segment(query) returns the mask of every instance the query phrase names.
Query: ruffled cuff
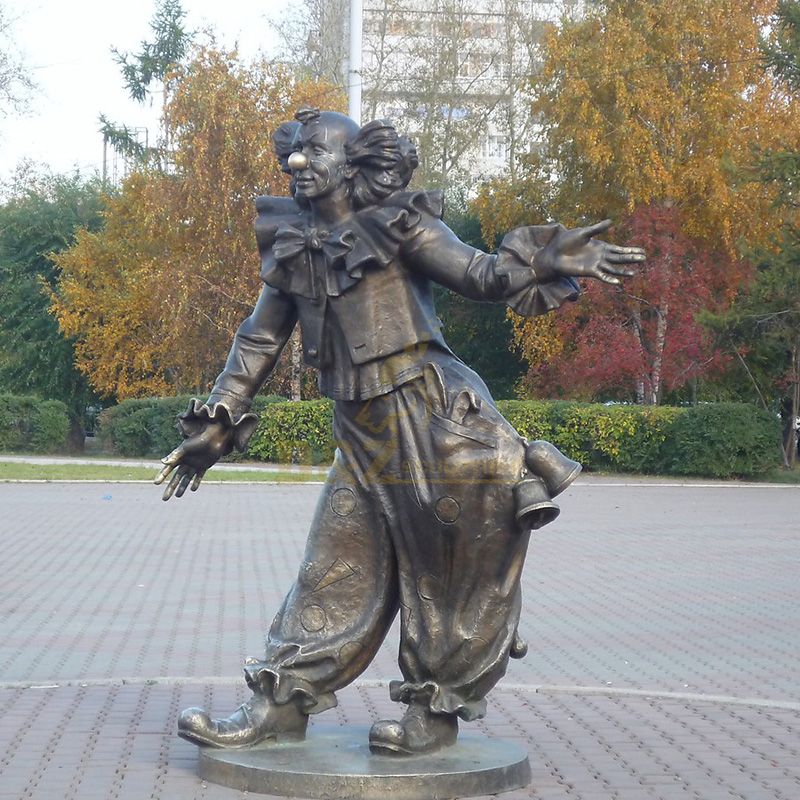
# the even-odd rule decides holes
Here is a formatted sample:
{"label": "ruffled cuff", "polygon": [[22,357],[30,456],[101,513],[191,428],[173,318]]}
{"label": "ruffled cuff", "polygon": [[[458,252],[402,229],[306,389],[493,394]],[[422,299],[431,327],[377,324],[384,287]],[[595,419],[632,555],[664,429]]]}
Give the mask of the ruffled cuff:
{"label": "ruffled cuff", "polygon": [[244,669],[246,683],[254,693],[264,695],[280,705],[292,702],[296,703],[303,713],[310,715],[322,712],[337,706],[338,702],[334,692],[318,692],[311,683],[291,674],[286,674],[268,663],[249,658]]}
{"label": "ruffled cuff", "polygon": [[528,317],[544,314],[561,306],[564,302],[577,300],[580,294],[580,286],[571,278],[545,273],[534,263],[535,254],[548,243],[559,227],[555,225],[529,226],[514,230],[503,238],[497,253],[496,273],[504,278],[506,283],[505,302],[518,314]]}
{"label": "ruffled cuff", "polygon": [[236,408],[236,404],[227,399],[216,400],[213,394],[206,403],[194,398],[190,401],[188,409],[178,417],[178,426],[184,438],[188,438],[202,432],[209,423],[214,422],[222,423],[226,428],[233,431],[233,444],[236,449],[243,452],[258,423],[258,417],[253,413]]}
{"label": "ruffled cuff", "polygon": [[456,714],[465,721],[473,721],[484,717],[486,713],[486,699],[466,700],[455,690],[434,681],[412,682],[395,681],[390,681],[389,691],[391,700],[406,704],[414,702],[427,704],[433,713],[444,714]]}

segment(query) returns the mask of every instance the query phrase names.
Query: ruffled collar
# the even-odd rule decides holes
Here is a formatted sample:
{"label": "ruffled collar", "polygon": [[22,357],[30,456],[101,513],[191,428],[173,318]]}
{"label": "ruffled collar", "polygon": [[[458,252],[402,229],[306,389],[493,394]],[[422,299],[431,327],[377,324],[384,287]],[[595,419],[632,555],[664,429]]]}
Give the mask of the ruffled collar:
{"label": "ruffled collar", "polygon": [[322,292],[330,296],[339,296],[361,280],[366,270],[385,267],[396,258],[401,244],[416,234],[416,229],[423,215],[442,217],[441,192],[396,192],[381,205],[361,209],[341,225],[329,230],[311,225],[307,212],[302,211],[291,198],[259,198],[257,205],[256,233],[262,262],[261,277],[267,284],[287,292],[312,299],[319,299]]}

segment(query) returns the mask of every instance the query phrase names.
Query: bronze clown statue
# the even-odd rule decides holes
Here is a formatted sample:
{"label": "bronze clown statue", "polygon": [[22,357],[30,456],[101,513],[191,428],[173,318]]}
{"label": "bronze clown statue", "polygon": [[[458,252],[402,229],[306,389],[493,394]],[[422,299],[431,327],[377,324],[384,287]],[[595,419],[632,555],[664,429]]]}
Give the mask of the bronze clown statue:
{"label": "bronze clown statue", "polygon": [[401,614],[399,679],[390,684],[390,696],[407,707],[401,719],[376,722],[368,733],[371,752],[401,756],[435,751],[456,743],[459,720],[476,720],[486,714],[486,695],[504,674],[510,657],[522,657],[527,647],[517,633],[521,604],[520,579],[530,532],[555,518],[559,511],[552,499],[572,481],[581,468],[547,442],[527,442],[499,413],[483,381],[447,347],[433,304],[432,282],[476,300],[504,302],[525,317],[547,313],[580,295],[576,278],[595,278],[614,285],[645,257],[642,249],[617,246],[592,238],[609,227],[609,221],[571,231],[557,224],[518,228],[506,235],[494,255],[463,244],[442,221],[442,193],[406,189],[418,160],[413,145],[384,120],[361,126],[342,114],[305,108],[275,133],[275,150],[284,170],[291,175],[291,197],[258,197],[256,227],[264,286],[252,313],[238,329],[224,369],[205,404],[195,399],[179,421],[185,441],[166,457],[156,483],[168,480],[163,499],[197,489],[207,468],[234,448],[244,449],[257,423],[250,403],[269,376],[296,324],[301,323],[304,360],[319,370],[319,392],[333,400],[336,456],[318,503],[298,576],[269,630],[264,658],[246,662],[245,677],[253,696],[227,718],[216,719],[200,708],[186,709],[179,718],[179,735],[197,744],[221,748],[242,748],[304,737],[309,716],[336,706],[336,691],[356,679],[373,659],[397,613]]}

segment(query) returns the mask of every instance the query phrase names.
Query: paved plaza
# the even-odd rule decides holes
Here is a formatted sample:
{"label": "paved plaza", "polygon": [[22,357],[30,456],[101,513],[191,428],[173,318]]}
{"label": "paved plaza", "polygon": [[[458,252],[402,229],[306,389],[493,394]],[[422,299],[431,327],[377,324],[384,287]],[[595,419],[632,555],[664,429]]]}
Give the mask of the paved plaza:
{"label": "paved plaza", "polygon": [[[520,631],[531,647],[525,660],[512,662],[504,682],[492,693],[488,717],[461,730],[520,742],[529,750],[533,779],[529,788],[502,797],[547,800],[798,800],[800,796],[800,487],[642,482],[583,477],[559,499],[563,516],[533,537],[524,577],[524,607]],[[263,637],[300,561],[319,485],[204,485],[197,494],[163,504],[158,487],[142,484],[5,484],[0,492],[0,799],[75,800],[234,800],[246,794],[202,782],[196,775],[197,749],[175,736],[175,718],[182,707],[200,704],[226,715],[249,695],[239,677],[244,656],[258,656]],[[313,719],[312,725],[368,724],[399,710],[388,698],[388,681],[397,678],[395,629],[369,670],[340,696],[339,707]]]}

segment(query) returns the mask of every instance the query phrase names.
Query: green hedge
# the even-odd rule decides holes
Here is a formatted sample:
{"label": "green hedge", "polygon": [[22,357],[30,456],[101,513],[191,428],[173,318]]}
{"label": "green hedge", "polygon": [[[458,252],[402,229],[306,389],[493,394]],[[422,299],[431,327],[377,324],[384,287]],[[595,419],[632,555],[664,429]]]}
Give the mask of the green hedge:
{"label": "green hedge", "polygon": [[700,405],[676,419],[665,454],[667,460],[666,467],[669,472],[675,474],[700,475],[722,478],[732,476],[758,476],[777,466],[781,432],[777,416],[755,406],[729,403]]}
{"label": "green hedge", "polygon": [[581,462],[585,469],[615,472],[706,476],[721,478],[759,476],[777,466],[780,459],[780,424],[777,416],[753,405],[729,403],[706,404],[690,407],[606,405],[563,402],[499,401],[498,406],[507,419],[526,437],[548,439],[571,457]]}
{"label": "green hedge", "polygon": [[268,407],[261,415],[259,424],[248,445],[248,454],[257,459],[282,463],[328,464],[332,461],[335,448],[332,437],[332,401],[323,399],[309,401],[276,403]]}
{"label": "green hedge", "polygon": [[66,405],[59,400],[43,400],[34,396],[24,396],[8,394],[0,394],[0,451],[19,451],[45,453],[68,452],[69,419]]}
{"label": "green hedge", "polygon": [[[569,456],[581,462],[587,470],[615,472],[706,476],[713,477],[754,477],[768,471],[779,464],[780,427],[778,418],[750,404],[710,404],[693,407],[650,407],[590,404],[558,401],[498,401],[499,410],[524,437],[551,441]],[[260,415],[260,422],[250,442],[247,457],[265,461],[319,464],[331,462],[334,450],[331,428],[333,406],[329,400],[290,402],[274,397],[257,399],[255,409]],[[123,455],[165,455],[179,440],[174,418],[187,407],[189,396],[178,398],[130,400],[101,414],[101,433]]]}
{"label": "green hedge", "polygon": [[665,449],[671,437],[671,428],[677,418],[692,410],[672,407],[650,407],[563,402],[523,401],[500,401],[497,406],[520,433],[530,439],[547,439],[571,457],[581,462],[586,470],[644,473],[660,473],[665,471],[668,458]]}

